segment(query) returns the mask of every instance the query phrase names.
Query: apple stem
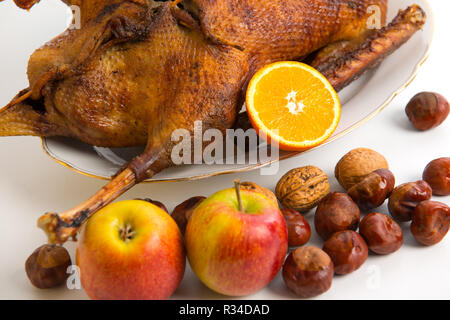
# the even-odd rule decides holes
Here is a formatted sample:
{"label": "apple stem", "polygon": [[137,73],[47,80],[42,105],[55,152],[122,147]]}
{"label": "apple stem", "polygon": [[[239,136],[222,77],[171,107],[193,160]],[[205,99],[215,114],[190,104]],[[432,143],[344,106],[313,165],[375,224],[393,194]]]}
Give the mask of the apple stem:
{"label": "apple stem", "polygon": [[241,184],[239,179],[237,179],[234,181],[236,193],[239,206],[239,210],[242,212],[244,211],[243,207],[242,202],[240,191],[240,186]]}

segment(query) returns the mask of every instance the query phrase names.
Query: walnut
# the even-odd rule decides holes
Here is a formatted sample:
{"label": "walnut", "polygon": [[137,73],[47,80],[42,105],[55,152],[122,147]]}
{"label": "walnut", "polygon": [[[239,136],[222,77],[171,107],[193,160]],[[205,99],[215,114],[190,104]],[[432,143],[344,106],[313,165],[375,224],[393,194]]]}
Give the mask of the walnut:
{"label": "walnut", "polygon": [[277,198],[274,193],[270,190],[255,183],[251,182],[243,182],[241,183],[240,184],[240,188],[243,190],[247,190],[256,192],[261,194],[265,196],[274,202],[274,203],[278,208],[278,202]]}
{"label": "walnut", "polygon": [[360,182],[368,175],[378,169],[390,169],[387,160],[379,153],[370,149],[364,148],[358,148],[360,149],[355,149],[346,154],[338,163],[335,169],[335,176],[344,189],[349,190],[351,187]]}
{"label": "walnut", "polygon": [[317,204],[330,192],[330,185],[326,174],[319,168],[312,166],[307,166],[300,168],[291,170],[281,178],[276,187],[276,195],[284,207],[296,210],[304,213],[317,206]]}

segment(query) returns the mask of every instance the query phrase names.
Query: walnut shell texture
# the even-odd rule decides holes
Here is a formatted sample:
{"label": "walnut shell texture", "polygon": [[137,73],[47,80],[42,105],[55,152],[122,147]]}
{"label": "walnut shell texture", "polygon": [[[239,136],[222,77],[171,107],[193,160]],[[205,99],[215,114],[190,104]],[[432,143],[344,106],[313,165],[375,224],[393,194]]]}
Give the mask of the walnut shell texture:
{"label": "walnut shell texture", "polygon": [[293,209],[303,213],[317,206],[320,201],[329,193],[330,187],[327,175],[319,168],[312,166],[307,166],[300,168],[294,169],[285,174],[278,183],[276,187],[276,194],[278,199],[285,208]]}
{"label": "walnut shell texture", "polygon": [[351,151],[345,155],[337,164],[335,170],[335,176],[341,185],[345,190],[349,190],[351,187],[360,182],[369,174],[378,169],[389,169],[388,163],[384,156],[373,150],[365,148],[359,148]]}

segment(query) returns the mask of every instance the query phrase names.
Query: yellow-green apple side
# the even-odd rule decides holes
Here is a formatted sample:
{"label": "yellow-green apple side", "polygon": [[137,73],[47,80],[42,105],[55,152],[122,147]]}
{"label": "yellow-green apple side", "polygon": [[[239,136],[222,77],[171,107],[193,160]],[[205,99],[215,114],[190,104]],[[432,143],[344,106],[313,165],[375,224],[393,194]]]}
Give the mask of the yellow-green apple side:
{"label": "yellow-green apple side", "polygon": [[86,224],[82,230],[78,244],[76,257],[81,273],[81,282],[88,295],[93,299],[108,299],[121,300],[126,299],[145,300],[149,299],[156,300],[169,298],[178,287],[184,275],[186,259],[182,235],[173,219],[165,212],[156,206],[144,201],[133,200],[114,203],[96,213]]}
{"label": "yellow-green apple side", "polygon": [[194,212],[188,224],[185,237],[188,259],[193,270],[203,283],[215,292],[231,296],[243,296],[251,294],[267,286],[279,272],[286,256],[288,245],[286,223],[278,207],[267,197],[257,192],[245,190],[240,191],[242,201],[243,211],[240,210],[235,189],[228,189],[219,192],[204,200]]}

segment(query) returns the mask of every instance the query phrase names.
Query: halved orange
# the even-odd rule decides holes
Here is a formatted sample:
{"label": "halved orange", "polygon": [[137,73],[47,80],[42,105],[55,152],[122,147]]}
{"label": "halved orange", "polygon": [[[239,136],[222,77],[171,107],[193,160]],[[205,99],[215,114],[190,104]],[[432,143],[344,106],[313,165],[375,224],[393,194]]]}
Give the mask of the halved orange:
{"label": "halved orange", "polygon": [[250,82],[247,90],[246,103],[248,114],[254,128],[260,135],[271,143],[277,143],[280,150],[297,151],[303,151],[314,147],[322,143],[330,137],[336,129],[340,119],[341,111],[341,105],[338,95],[326,78],[315,69],[303,63],[287,61],[270,64],[257,72]]}

